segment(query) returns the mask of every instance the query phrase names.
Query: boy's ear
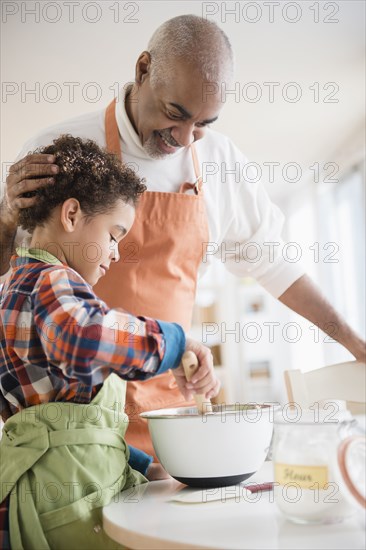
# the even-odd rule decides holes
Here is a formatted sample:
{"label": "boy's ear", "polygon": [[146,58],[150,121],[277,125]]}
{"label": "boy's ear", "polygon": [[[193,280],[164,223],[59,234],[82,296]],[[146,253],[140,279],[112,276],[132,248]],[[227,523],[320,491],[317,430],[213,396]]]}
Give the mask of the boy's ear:
{"label": "boy's ear", "polygon": [[82,219],[83,215],[81,209],[80,204],[78,200],[73,198],[68,198],[62,205],[60,215],[60,220],[63,227],[65,231],[70,233],[74,232],[79,221]]}

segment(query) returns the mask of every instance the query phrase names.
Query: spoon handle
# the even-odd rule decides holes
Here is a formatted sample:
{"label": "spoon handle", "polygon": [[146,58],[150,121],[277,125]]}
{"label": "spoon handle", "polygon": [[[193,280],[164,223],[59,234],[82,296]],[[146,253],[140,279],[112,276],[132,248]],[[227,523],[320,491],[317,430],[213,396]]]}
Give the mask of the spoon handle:
{"label": "spoon handle", "polygon": [[[186,351],[183,355],[181,360],[187,381],[189,382],[199,367],[198,359],[193,351]],[[194,397],[199,414],[204,414],[212,411],[211,401],[204,396],[204,394],[196,394],[195,392]]]}

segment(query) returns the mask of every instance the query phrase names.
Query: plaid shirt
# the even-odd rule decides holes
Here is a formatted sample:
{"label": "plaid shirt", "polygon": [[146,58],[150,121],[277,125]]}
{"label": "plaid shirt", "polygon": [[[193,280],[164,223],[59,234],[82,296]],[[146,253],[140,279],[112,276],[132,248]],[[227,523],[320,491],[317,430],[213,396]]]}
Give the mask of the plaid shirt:
{"label": "plaid shirt", "polygon": [[[0,294],[0,413],[4,421],[23,408],[47,402],[66,401],[77,403],[89,403],[97,393],[106,378],[113,372],[127,380],[143,380],[177,366],[184,350],[185,338],[181,327],[173,323],[158,322],[149,318],[135,317],[120,309],[111,309],[95,295],[90,286],[72,269],[66,265],[51,265],[36,259],[14,255],[11,260],[12,271]],[[7,535],[7,505],[5,501],[0,508],[0,547],[5,548]],[[1,530],[3,534],[3,547],[1,543]]]}

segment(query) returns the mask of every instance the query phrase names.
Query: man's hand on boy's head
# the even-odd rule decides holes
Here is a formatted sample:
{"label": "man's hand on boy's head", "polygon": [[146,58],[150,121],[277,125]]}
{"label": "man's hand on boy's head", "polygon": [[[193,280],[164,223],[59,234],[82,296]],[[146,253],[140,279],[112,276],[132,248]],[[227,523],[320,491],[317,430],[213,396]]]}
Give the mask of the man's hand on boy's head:
{"label": "man's hand on boy's head", "polygon": [[193,393],[204,394],[207,399],[209,399],[218,395],[221,384],[216,375],[214,370],[212,353],[209,348],[200,343],[189,338],[186,338],[186,351],[192,351],[196,354],[199,363],[199,367],[189,383],[187,382],[183,368],[181,365],[177,368],[172,370],[174,376],[179,389],[186,400],[193,400]]}
{"label": "man's hand on boy's head", "polygon": [[1,213],[3,219],[7,224],[17,226],[19,209],[30,207],[36,202],[37,198],[27,198],[22,196],[24,193],[33,191],[44,185],[49,184],[54,182],[54,176],[59,170],[58,166],[54,164],[55,160],[55,156],[48,154],[32,154],[25,157],[10,167],[8,176],[6,180],[6,188],[4,197],[1,206]]}

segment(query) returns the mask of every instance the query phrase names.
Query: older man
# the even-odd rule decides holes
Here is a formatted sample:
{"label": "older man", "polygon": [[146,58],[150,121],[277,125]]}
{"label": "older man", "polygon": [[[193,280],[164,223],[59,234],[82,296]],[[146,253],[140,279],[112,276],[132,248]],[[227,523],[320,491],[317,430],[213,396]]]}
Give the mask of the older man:
{"label": "older man", "polygon": [[[247,160],[228,138],[208,128],[218,117],[222,106],[219,83],[232,79],[233,57],[229,39],[216,24],[195,16],[178,16],[166,22],[157,29],[144,52],[137,59],[134,84],[125,86],[123,101],[111,103],[105,110],[75,118],[47,129],[26,143],[19,157],[38,146],[46,145],[63,132],[93,139],[139,169],[139,175],[145,177],[148,190],[142,198],[133,228],[119,250],[123,261],[113,267],[96,288],[96,292],[112,307],[120,306],[137,315],[142,314],[179,322],[187,329],[190,324],[198,271],[208,268],[207,243],[216,243],[211,249],[218,258],[224,249],[226,267],[237,276],[251,275],[282,302],[323,329],[337,325],[337,334],[331,334],[359,360],[365,360],[365,344],[346,324],[303,272],[293,264],[287,262],[276,252],[280,247],[269,247],[267,243],[280,243],[283,216],[270,201],[262,186],[228,175],[222,182],[219,173],[204,183],[199,168],[205,162],[225,164],[227,171]],[[1,206],[0,244],[2,248],[1,272],[6,272],[13,247],[19,210],[38,199],[25,197],[23,193],[52,182],[55,159],[33,154],[14,164],[8,177],[6,194]],[[146,426],[139,421],[137,414],[144,410],[184,404],[171,375],[167,374],[144,383],[130,383],[127,398],[131,420],[127,439],[129,443],[153,453]],[[255,262],[248,255],[250,241],[261,248],[261,259]]]}

